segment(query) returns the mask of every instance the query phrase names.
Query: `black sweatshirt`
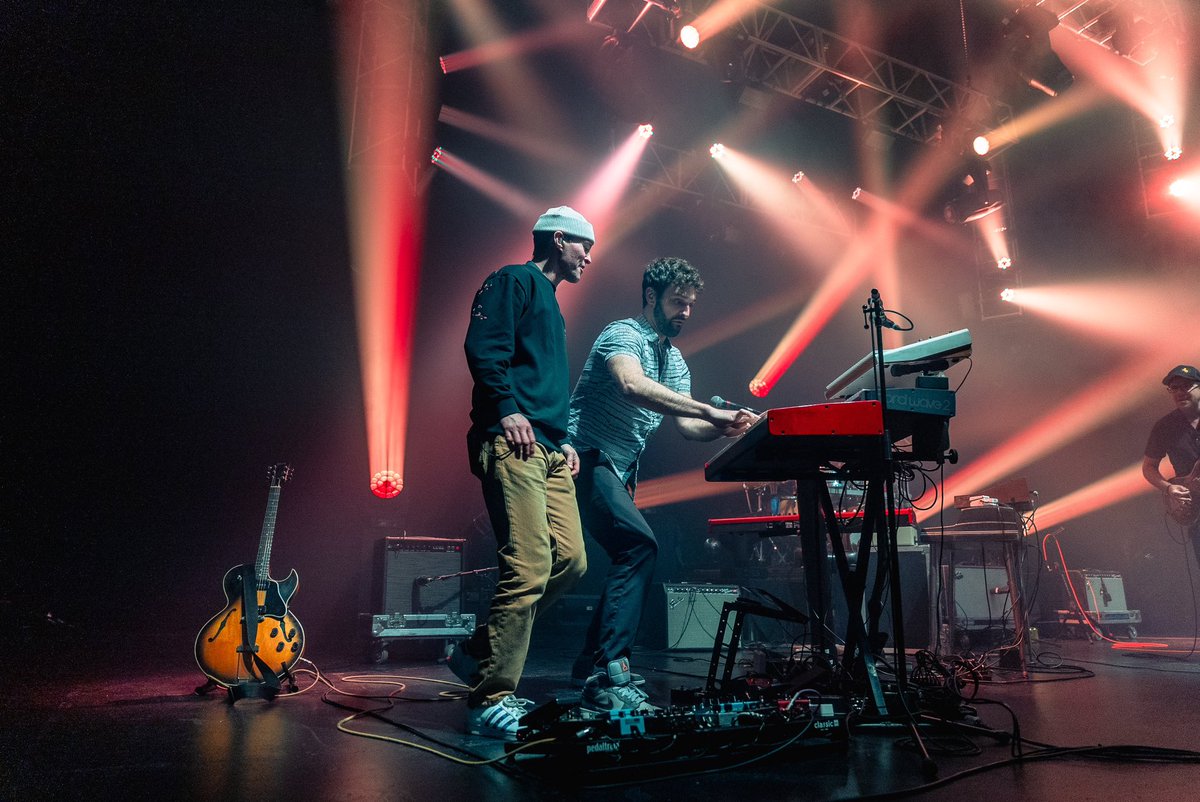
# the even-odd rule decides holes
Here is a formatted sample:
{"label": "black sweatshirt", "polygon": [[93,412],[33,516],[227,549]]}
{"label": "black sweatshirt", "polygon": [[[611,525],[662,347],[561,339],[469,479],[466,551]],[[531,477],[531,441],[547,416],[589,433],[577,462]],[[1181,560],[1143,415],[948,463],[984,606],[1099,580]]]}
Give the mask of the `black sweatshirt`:
{"label": "black sweatshirt", "polygon": [[532,262],[521,265],[507,265],[489,276],[475,296],[465,343],[466,358],[473,378],[471,437],[480,438],[501,434],[500,418],[519,412],[530,421],[538,441],[556,452],[567,439],[567,421],[570,390],[565,325],[556,297],[554,284]]}

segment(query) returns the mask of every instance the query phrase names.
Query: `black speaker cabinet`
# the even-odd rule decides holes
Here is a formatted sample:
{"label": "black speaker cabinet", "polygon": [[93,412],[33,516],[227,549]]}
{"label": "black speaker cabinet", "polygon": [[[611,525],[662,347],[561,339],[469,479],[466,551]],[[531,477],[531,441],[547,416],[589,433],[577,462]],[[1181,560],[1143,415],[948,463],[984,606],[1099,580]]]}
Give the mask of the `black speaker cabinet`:
{"label": "black speaker cabinet", "polygon": [[[932,644],[932,633],[929,580],[929,545],[898,546],[905,647],[909,649],[929,648]],[[766,590],[802,612],[808,613],[806,582],[801,566],[788,577],[747,578],[742,584],[751,590]],[[831,581],[831,626],[839,637],[845,637],[849,619],[847,605],[833,557],[826,557]],[[792,624],[782,626],[763,619],[756,622],[755,636],[764,640],[776,640],[797,630]],[[893,634],[891,601],[889,597],[884,600],[879,629],[888,635],[888,644],[892,643]],[[877,551],[873,549],[870,555],[867,583],[867,596],[881,565]]]}
{"label": "black speaker cabinet", "polygon": [[390,614],[461,613],[463,583],[460,575],[446,580],[436,578],[463,572],[464,540],[427,537],[385,537],[380,544],[383,583],[380,612]]}

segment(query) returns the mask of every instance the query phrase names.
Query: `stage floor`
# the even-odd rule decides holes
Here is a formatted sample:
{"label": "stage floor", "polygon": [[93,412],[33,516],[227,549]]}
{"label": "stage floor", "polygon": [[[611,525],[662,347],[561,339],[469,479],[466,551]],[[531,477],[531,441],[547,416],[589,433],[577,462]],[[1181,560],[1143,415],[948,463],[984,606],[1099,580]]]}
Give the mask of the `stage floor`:
{"label": "stage floor", "polygon": [[[1018,671],[994,671],[971,703],[986,727],[1008,734],[1016,717],[1025,740],[1058,747],[1127,747],[1101,760],[1082,754],[1044,757],[1044,746],[1025,745],[1026,760],[1013,761],[1011,747],[983,734],[968,737],[928,724],[920,730],[936,764],[938,784],[926,788],[921,761],[902,725],[853,727],[845,746],[802,746],[737,768],[647,781],[619,789],[585,787],[610,778],[554,766],[544,757],[514,767],[504,756],[502,743],[465,735],[461,688],[444,665],[407,647],[385,662],[325,659],[312,647],[313,664],[329,684],[317,683],[308,671],[296,675],[303,692],[271,701],[243,700],[231,706],[223,692],[195,695],[202,678],[191,662],[191,635],[100,637],[48,625],[24,628],[4,647],[3,724],[0,735],[0,799],[97,799],[124,798],[253,800],[610,799],[615,792],[632,799],[829,800],[916,794],[932,799],[1173,800],[1195,798],[1200,776],[1197,762],[1159,760],[1163,755],[1129,747],[1200,751],[1200,660],[1190,639],[1154,639],[1170,648],[1138,651],[1080,639],[1042,642],[1041,661],[1024,681]],[[565,682],[578,633],[545,631],[536,638],[521,693],[539,702],[570,691]],[[710,657],[704,652],[644,652],[634,657],[654,701],[666,702],[672,689],[703,687]],[[391,709],[341,725],[391,739],[363,739],[339,730],[339,722],[356,709],[382,708],[382,701],[348,694],[393,695]],[[682,763],[665,771],[688,771]]]}

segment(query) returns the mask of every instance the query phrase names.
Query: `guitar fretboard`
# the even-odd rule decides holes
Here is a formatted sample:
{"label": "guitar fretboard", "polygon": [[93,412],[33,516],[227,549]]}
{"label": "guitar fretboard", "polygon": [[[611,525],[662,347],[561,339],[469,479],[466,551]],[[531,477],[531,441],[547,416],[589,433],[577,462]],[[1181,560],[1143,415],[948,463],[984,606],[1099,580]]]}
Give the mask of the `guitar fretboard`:
{"label": "guitar fretboard", "polygon": [[273,482],[269,490],[268,500],[255,567],[256,578],[258,590],[266,589],[269,578],[269,562],[275,527],[281,489],[279,482]]}

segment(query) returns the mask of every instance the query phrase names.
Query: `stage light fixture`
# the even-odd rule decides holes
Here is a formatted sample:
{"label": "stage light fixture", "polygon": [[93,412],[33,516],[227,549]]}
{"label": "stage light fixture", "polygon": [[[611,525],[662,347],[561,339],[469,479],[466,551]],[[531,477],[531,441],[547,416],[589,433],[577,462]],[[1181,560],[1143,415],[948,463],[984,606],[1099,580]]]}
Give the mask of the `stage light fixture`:
{"label": "stage light fixture", "polygon": [[1016,297],[1016,291],[1011,288],[1005,288],[1000,294],[1001,300],[1008,302],[1014,302]]}
{"label": "stage light fixture", "polygon": [[1003,36],[1007,43],[1011,63],[1017,74],[1025,84],[1052,97],[1056,97],[1072,85],[1075,78],[1051,48],[1049,32],[1060,24],[1056,13],[1035,5],[1026,5],[1015,10],[1004,22]]}
{"label": "stage light fixture", "polygon": [[[615,35],[630,34],[640,27],[654,45],[659,46],[670,41],[674,24],[683,14],[678,0],[593,0],[588,6],[586,17],[588,22],[610,28]],[[651,13],[653,9],[658,9],[666,14],[666,18],[660,13]]]}
{"label": "stage light fixture", "polygon": [[806,175],[801,171],[797,171],[793,176],[791,180],[792,183],[797,185],[801,183],[804,179]]}
{"label": "stage light fixture", "polygon": [[1182,155],[1182,147],[1180,146],[1174,145],[1167,148],[1164,152],[1165,159],[1169,161],[1174,161],[1180,159]]}
{"label": "stage light fixture", "polygon": [[1189,178],[1181,177],[1174,180],[1168,185],[1168,194],[1173,197],[1183,199],[1191,198],[1197,196],[1197,182]]}
{"label": "stage light fixture", "polygon": [[860,196],[862,192],[862,187],[856,187],[851,196],[851,200],[857,200]]}
{"label": "stage light fixture", "polygon": [[694,49],[699,45],[701,37],[698,29],[694,25],[688,24],[680,28],[679,37],[679,42],[686,48],[690,50]]}
{"label": "stage light fixture", "polygon": [[372,477],[370,484],[370,488],[373,494],[384,499],[395,498],[401,491],[404,485],[397,472],[389,470],[381,470]]}
{"label": "stage light fixture", "polygon": [[977,155],[982,156],[986,155],[990,151],[991,145],[987,136],[979,135],[974,138],[972,145],[974,151]]}
{"label": "stage light fixture", "polygon": [[444,57],[439,57],[438,60],[439,66],[443,74],[448,74],[448,70],[446,61]]}
{"label": "stage light fixture", "polygon": [[441,160],[443,156],[443,151],[441,147],[437,147],[431,155],[430,159],[431,163],[436,164],[441,164]]}
{"label": "stage light fixture", "polygon": [[1160,117],[1158,124],[1160,128],[1166,129],[1175,124],[1176,118],[1170,114],[1165,114]]}
{"label": "stage light fixture", "polygon": [[645,139],[650,139],[654,132],[652,124],[639,124],[638,131],[639,136]]}
{"label": "stage light fixture", "polygon": [[982,218],[1000,209],[1003,204],[1003,197],[994,174],[985,160],[979,157],[971,157],[966,159],[961,173],[957,193],[945,205],[943,210],[946,221],[950,223],[968,223]]}
{"label": "stage light fixture", "polygon": [[709,150],[710,155],[715,159],[722,159],[725,155],[725,146],[720,143],[714,143]]}
{"label": "stage light fixture", "polygon": [[1006,256],[997,259],[997,265],[998,269],[1003,270],[1009,269],[1012,265],[1012,261],[1010,257]]}

